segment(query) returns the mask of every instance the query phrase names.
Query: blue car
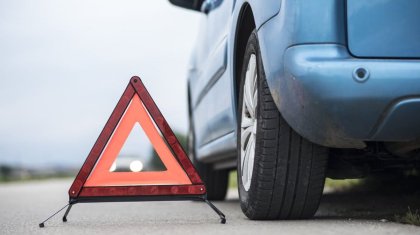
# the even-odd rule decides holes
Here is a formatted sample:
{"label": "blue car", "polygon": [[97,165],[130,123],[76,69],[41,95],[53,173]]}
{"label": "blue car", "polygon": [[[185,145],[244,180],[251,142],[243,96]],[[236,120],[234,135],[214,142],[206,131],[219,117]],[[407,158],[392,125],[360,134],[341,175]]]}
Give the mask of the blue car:
{"label": "blue car", "polygon": [[174,5],[202,12],[202,23],[189,70],[188,89],[190,125],[189,138],[189,154],[208,187],[208,198],[215,200],[223,200],[226,194],[229,170],[237,168],[238,188],[241,207],[245,215],[251,219],[300,219],[313,217],[317,209],[322,195],[325,177],[339,179],[364,177],[370,174],[402,172],[408,169],[420,169],[420,0],[247,0],[170,0]]}

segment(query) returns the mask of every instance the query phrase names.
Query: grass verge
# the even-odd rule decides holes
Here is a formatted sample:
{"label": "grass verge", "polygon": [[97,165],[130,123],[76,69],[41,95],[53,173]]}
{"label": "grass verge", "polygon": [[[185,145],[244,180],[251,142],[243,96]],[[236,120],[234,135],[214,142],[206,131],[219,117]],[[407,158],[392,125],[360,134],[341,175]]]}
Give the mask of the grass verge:
{"label": "grass verge", "polygon": [[237,188],[237,171],[230,171],[229,175],[229,179],[228,186],[230,188]]}
{"label": "grass verge", "polygon": [[[362,181],[359,179],[351,179],[339,180],[335,180],[328,178],[327,178],[325,182],[325,187],[327,187],[334,190],[343,190],[348,189],[357,185],[360,185]],[[229,176],[229,180],[228,184],[229,188],[237,188],[237,171],[230,171]]]}
{"label": "grass verge", "polygon": [[335,180],[328,178],[327,178],[325,182],[325,187],[335,191],[346,190],[361,184],[362,180],[360,179],[349,179],[339,180]]}
{"label": "grass verge", "polygon": [[405,224],[409,224],[413,225],[420,226],[420,215],[418,210],[412,211],[410,207],[408,207],[408,211],[403,215],[395,215],[394,219],[397,222]]}

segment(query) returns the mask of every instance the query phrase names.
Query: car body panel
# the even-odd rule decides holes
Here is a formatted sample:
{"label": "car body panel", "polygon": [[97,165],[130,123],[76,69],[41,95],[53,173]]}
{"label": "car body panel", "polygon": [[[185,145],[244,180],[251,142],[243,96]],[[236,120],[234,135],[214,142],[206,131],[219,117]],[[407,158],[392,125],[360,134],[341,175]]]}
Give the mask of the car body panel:
{"label": "car body panel", "polygon": [[347,0],[347,15],[348,37],[348,48],[353,55],[359,57],[380,57],[403,58],[420,58],[420,1],[416,0],[405,0],[401,1],[389,0],[371,0],[367,1],[353,0]]}
{"label": "car body panel", "polygon": [[379,124],[372,136],[373,139],[380,139],[384,140],[391,141],[395,139],[402,140],[412,140],[417,139],[420,135],[420,128],[418,124],[420,119],[420,96],[416,95],[415,97],[406,97],[398,99],[389,106],[384,113],[382,120],[380,120]]}
{"label": "car body panel", "polygon": [[[284,0],[279,14],[261,27],[258,32],[261,54],[267,81],[274,99],[278,107],[282,107],[282,101],[279,94],[279,89],[282,85],[282,78],[284,71],[284,53],[288,47],[301,44],[332,43],[345,45],[345,24],[344,17],[345,1],[329,0],[312,1],[296,0]],[[302,13],[310,7],[317,7],[317,4],[323,5],[321,11],[310,11],[310,13]],[[311,33],[305,33],[305,22],[310,23]],[[342,12],[343,14],[337,13]]]}
{"label": "car body panel", "polygon": [[[346,47],[336,44],[309,44],[293,46],[287,49],[284,55],[285,59],[285,70],[282,79],[283,85],[279,91],[280,97],[284,102],[281,111],[282,115],[297,132],[314,142],[332,147],[364,148],[364,141],[409,141],[419,137],[420,125],[415,124],[420,113],[420,109],[416,109],[418,102],[406,102],[406,98],[420,97],[420,61],[408,60],[356,59],[349,54]],[[369,74],[365,80],[356,79],[354,71],[363,67]],[[377,134],[379,125],[383,129],[388,129],[391,124],[393,132],[378,131],[383,134]],[[402,128],[409,123],[411,124],[411,128]]]}
{"label": "car body panel", "polygon": [[231,106],[230,97],[228,92],[219,92],[224,89],[217,89],[222,86],[229,86],[229,81],[226,77],[227,59],[227,41],[226,36],[229,29],[229,24],[226,24],[226,19],[229,19],[233,8],[234,0],[217,0],[214,8],[207,14],[202,14],[202,21],[198,40],[200,43],[196,44],[191,65],[188,82],[188,87],[190,94],[190,118],[194,123],[194,131],[196,151],[198,156],[202,156],[198,153],[198,149],[208,143],[220,136],[232,131],[234,127],[232,112],[233,107]]}
{"label": "car body panel", "polygon": [[194,122],[196,145],[200,147],[210,142],[218,137],[222,136],[234,130],[234,127],[232,123],[235,123],[232,113],[231,100],[231,96],[229,92],[224,91],[229,85],[229,80],[223,77],[228,75],[224,74],[213,86],[200,102],[194,110],[195,114],[193,117]]}

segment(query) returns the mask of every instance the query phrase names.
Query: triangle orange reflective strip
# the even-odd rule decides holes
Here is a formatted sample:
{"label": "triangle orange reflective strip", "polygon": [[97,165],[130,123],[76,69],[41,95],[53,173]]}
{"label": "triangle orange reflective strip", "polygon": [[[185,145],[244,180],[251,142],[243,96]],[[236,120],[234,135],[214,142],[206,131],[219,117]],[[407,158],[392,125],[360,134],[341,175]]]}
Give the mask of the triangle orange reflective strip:
{"label": "triangle orange reflective strip", "polygon": [[[69,190],[70,199],[79,200],[86,198],[131,196],[169,196],[206,195],[206,189],[203,182],[168,124],[140,79],[135,76],[131,80],[84,163]],[[117,157],[135,124],[139,123],[158,154],[166,169],[165,171],[125,172],[110,172],[111,165]]]}
{"label": "triangle orange reflective strip", "polygon": [[[132,99],[126,111],[99,159],[95,167],[84,185],[85,187],[94,186],[151,185],[183,185],[192,183],[160,135],[147,112],[143,106],[137,94],[135,94]],[[110,172],[109,170],[112,164],[118,155],[126,140],[137,121],[140,124],[159,156],[166,168],[166,171],[146,172]]]}

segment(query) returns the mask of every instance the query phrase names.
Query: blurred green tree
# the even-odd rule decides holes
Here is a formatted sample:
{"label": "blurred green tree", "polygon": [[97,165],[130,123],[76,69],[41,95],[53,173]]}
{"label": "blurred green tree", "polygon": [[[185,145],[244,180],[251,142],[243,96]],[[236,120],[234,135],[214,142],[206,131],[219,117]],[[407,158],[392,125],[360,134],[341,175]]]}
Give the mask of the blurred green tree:
{"label": "blurred green tree", "polygon": [[[156,151],[152,147],[152,154],[151,152],[152,157],[151,164],[151,168],[154,170],[165,170],[165,169]],[[187,136],[183,133],[175,131],[174,132],[178,140],[185,151],[187,150]]]}
{"label": "blurred green tree", "polygon": [[0,181],[9,181],[11,178],[12,171],[13,171],[12,167],[5,165],[0,165]]}

